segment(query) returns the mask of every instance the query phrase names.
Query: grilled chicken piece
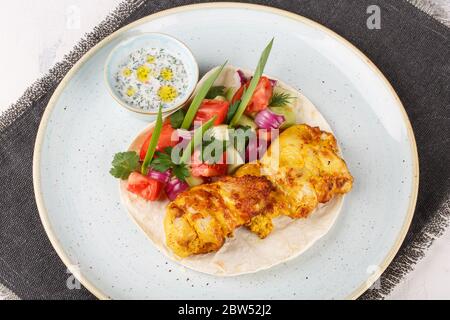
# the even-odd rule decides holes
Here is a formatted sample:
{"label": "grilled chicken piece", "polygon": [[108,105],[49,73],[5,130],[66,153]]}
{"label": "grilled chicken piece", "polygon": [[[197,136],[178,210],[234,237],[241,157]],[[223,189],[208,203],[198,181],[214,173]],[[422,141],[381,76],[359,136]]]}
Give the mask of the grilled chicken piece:
{"label": "grilled chicken piece", "polygon": [[241,177],[226,177],[216,182],[195,187],[179,195],[168,207],[164,222],[167,244],[179,257],[186,257],[193,254],[200,254],[220,250],[226,238],[232,236],[235,229],[250,222],[254,218],[264,212],[269,211],[272,205],[271,196],[274,189],[271,183],[264,177],[245,176]]}
{"label": "grilled chicken piece", "polygon": [[[326,203],[338,194],[344,194],[352,190],[353,178],[349,172],[343,159],[339,157],[336,140],[332,134],[322,131],[318,127],[314,128],[307,125],[296,125],[285,130],[271,146],[263,157],[260,162],[243,165],[236,173],[236,176],[251,174],[256,175],[264,174],[273,184],[276,188],[276,197],[277,201],[272,212],[268,213],[270,219],[278,215],[284,214],[294,218],[305,218],[316,208],[319,203]],[[256,227],[252,222],[248,228],[263,238],[266,233],[254,231],[261,229],[255,218]]]}
{"label": "grilled chicken piece", "polygon": [[306,125],[295,125],[284,131],[272,144],[260,162],[247,164],[241,167],[236,173],[235,177],[226,177],[217,182],[198,186],[184,192],[169,204],[164,222],[167,244],[178,256],[185,257],[195,254],[201,254],[220,250],[226,238],[232,236],[235,229],[244,225],[262,239],[271,233],[273,228],[272,218],[282,215],[286,215],[292,218],[305,218],[321,203],[328,202],[334,195],[348,193],[352,187],[353,179],[349,172],[343,159],[338,156],[337,144],[334,135]]}
{"label": "grilled chicken piece", "polygon": [[[353,179],[344,161],[338,154],[338,149],[335,137],[330,133],[303,124],[290,127],[281,134],[278,140],[279,147],[270,148],[261,160],[261,164],[267,176],[284,194],[289,195],[290,200],[297,199],[298,206],[294,208],[294,215],[304,216],[300,211],[304,208],[302,199],[306,197],[308,203],[316,200],[320,203],[327,203],[334,195],[347,193],[352,189]],[[274,166],[273,157],[279,154],[279,167]]]}

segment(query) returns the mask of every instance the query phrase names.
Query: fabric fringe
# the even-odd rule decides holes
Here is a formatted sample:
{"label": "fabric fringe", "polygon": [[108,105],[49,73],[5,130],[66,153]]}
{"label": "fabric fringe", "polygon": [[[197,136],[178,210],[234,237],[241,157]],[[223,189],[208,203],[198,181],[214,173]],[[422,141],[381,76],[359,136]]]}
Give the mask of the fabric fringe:
{"label": "fabric fringe", "polygon": [[[450,199],[447,199],[441,206],[437,214],[433,215],[428,222],[424,224],[423,228],[413,235],[413,239],[406,239],[395,258],[376,283],[359,298],[363,300],[374,300],[385,299],[404,278],[409,273],[413,270],[416,264],[421,260],[437,238],[439,238],[450,225]],[[450,27],[450,0],[404,0],[445,26]]]}
{"label": "fabric fringe", "polygon": [[1,284],[0,285],[0,300],[20,300],[15,294]]}
{"label": "fabric fringe", "polygon": [[446,26],[450,27],[450,0],[405,0],[417,8]]}
{"label": "fabric fringe", "polygon": [[450,199],[447,199],[440,207],[438,213],[432,216],[428,222],[423,227],[420,231],[415,234],[413,239],[409,241],[406,240],[407,245],[403,245],[396,257],[372,288],[368,290],[359,298],[364,300],[381,299],[385,299],[392,291],[415,266],[425,255],[427,251],[432,245],[436,239],[440,237],[450,225]]}

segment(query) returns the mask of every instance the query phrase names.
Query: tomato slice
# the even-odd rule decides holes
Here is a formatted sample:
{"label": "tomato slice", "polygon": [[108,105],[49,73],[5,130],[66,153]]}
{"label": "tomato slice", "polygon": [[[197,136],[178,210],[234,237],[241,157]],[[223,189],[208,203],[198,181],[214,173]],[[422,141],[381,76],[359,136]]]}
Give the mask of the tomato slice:
{"label": "tomato slice", "polygon": [[[248,105],[245,112],[247,114],[252,114],[263,110],[267,108],[270,102],[270,100],[273,94],[273,88],[271,83],[268,78],[263,76],[260,79],[258,84]],[[233,103],[241,99],[244,91],[244,88],[248,86],[250,82],[247,82],[245,85],[241,86],[235,94],[232,99],[232,103]]]}
{"label": "tomato slice", "polygon": [[[175,129],[171,127],[170,121],[168,122],[166,121],[163,125],[161,132],[156,149],[156,151],[163,152],[168,147],[173,147],[177,145],[179,141],[179,138],[177,134]],[[142,162],[145,158],[150,142],[152,136],[153,130],[152,130],[147,137],[144,142],[141,148],[140,153],[140,159]],[[173,139],[171,138],[173,134]]]}
{"label": "tomato slice", "polygon": [[151,178],[145,176],[137,172],[132,172],[129,177],[127,184],[127,190],[149,201],[154,201],[158,199],[161,193],[163,187],[163,183]]}
{"label": "tomato slice", "polygon": [[212,177],[221,176],[227,174],[228,166],[225,162],[226,156],[226,151],[223,155],[223,159],[222,163],[211,164],[207,163],[201,163],[199,159],[200,155],[199,150],[196,150],[192,156],[193,160],[191,166],[191,175],[195,177]]}
{"label": "tomato slice", "polygon": [[194,121],[206,122],[214,116],[218,116],[217,117],[214,123],[215,126],[222,124],[225,120],[227,115],[230,103],[228,101],[224,101],[212,99],[204,99],[199,108],[195,117]]}
{"label": "tomato slice", "polygon": [[270,100],[273,94],[273,89],[272,85],[270,81],[267,77],[261,77],[261,78],[258,84],[252,97],[250,105],[247,107],[246,112],[249,113],[258,112],[267,108],[270,102]]}

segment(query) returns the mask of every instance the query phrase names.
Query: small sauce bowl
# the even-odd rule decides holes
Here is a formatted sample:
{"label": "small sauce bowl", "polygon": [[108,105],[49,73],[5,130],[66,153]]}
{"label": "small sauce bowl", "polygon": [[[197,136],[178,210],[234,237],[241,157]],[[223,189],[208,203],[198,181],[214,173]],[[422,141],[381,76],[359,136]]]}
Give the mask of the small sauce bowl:
{"label": "small sauce bowl", "polygon": [[[189,99],[195,90],[199,77],[199,69],[195,58],[189,48],[180,41],[170,36],[160,33],[144,33],[125,39],[113,48],[106,61],[104,71],[105,82],[113,98],[123,107],[133,115],[140,119],[148,121],[154,121],[157,114],[159,105],[163,103],[163,116],[174,112],[183,106]],[[147,58],[143,57],[145,53]]]}

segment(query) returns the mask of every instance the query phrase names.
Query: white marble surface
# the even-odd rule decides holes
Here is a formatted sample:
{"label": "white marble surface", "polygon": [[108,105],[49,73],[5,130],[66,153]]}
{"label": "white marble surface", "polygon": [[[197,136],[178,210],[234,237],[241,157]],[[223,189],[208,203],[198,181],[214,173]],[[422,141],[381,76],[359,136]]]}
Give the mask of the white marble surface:
{"label": "white marble surface", "polygon": [[[3,48],[0,52],[0,69],[2,73],[0,80],[1,93],[0,98],[0,112],[4,110],[21,95],[24,90],[35,80],[41,76],[56,62],[60,60],[74,45],[80,37],[98,23],[121,0],[42,0],[38,1],[26,0],[13,0],[0,3],[0,40]],[[450,299],[450,228],[444,235],[438,239],[428,252],[426,256],[392,293],[390,299]],[[0,299],[6,298],[0,294]]]}

